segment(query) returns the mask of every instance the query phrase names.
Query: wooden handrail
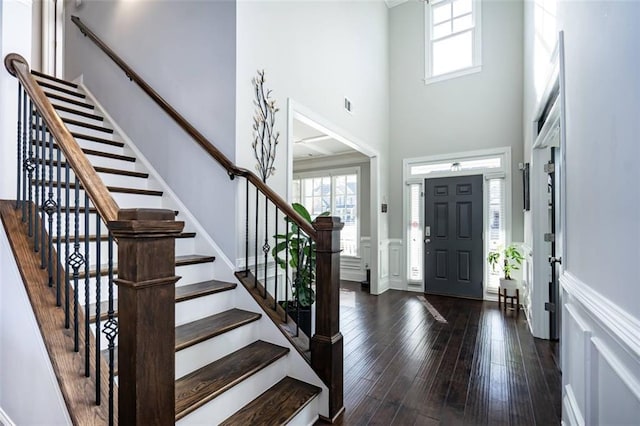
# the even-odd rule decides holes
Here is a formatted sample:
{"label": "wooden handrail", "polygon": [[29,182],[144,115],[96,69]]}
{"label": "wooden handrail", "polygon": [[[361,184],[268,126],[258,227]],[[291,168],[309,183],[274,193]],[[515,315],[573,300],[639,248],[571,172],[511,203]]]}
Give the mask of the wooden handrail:
{"label": "wooden handrail", "polygon": [[[119,208],[102,181],[74,138],[69,131],[36,81],[31,74],[27,61],[20,54],[12,53],[5,57],[4,64],[9,73],[20,81],[46,124],[48,130],[55,139],[64,154],[66,160],[69,164],[99,213],[106,223],[117,219]],[[26,144],[32,141],[25,141]]]}
{"label": "wooden handrail", "polygon": [[179,113],[125,62],[94,33],[76,16],[72,16],[71,19],[84,35],[90,39],[110,58],[114,61],[117,66],[122,69],[127,77],[134,82],[163,110],[215,160],[223,167],[232,179],[236,176],[244,177],[250,182],[299,227],[314,240],[317,240],[317,234],[314,228],[281,197],[261,180],[258,176],[248,169],[238,167],[233,163],[201,133]]}

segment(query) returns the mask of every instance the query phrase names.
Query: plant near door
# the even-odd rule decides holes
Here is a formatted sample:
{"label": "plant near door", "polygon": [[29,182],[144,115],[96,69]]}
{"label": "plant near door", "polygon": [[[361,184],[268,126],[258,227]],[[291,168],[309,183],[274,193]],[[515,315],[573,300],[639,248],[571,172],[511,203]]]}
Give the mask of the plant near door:
{"label": "plant near door", "polygon": [[502,265],[505,280],[513,280],[512,276],[512,272],[519,269],[519,267],[524,259],[524,257],[515,245],[511,245],[501,251],[490,251],[487,259],[494,272],[502,257]]}

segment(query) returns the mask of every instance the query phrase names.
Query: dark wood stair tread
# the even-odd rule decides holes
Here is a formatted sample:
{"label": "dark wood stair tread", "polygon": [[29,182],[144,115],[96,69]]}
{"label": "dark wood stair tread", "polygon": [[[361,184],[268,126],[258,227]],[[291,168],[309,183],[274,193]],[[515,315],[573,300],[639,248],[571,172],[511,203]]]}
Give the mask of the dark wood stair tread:
{"label": "dark wood stair tread", "polygon": [[[81,148],[82,152],[88,155],[100,156],[102,157],[131,162],[135,162],[137,158],[133,157],[124,155],[105,152],[89,149]],[[34,140],[31,142],[36,146],[40,147],[44,144],[40,141]],[[51,148],[50,142],[44,143],[46,151]],[[54,142],[53,147],[54,149],[58,149],[58,144]]]}
{"label": "dark wood stair tread", "polygon": [[[177,267],[197,264],[206,263],[210,263],[216,261],[214,256],[199,255],[193,254],[195,255],[183,255],[175,257],[175,266]],[[108,266],[100,266],[100,273],[101,277],[105,277],[108,273]],[[79,278],[83,279],[86,276],[84,268],[82,266],[79,272]],[[97,270],[94,268],[89,271],[89,276],[94,278],[97,274]],[[114,276],[118,272],[117,268],[117,264],[113,264],[113,270]]]}
{"label": "dark wood stair tread", "polygon": [[175,391],[176,399],[176,421],[192,412],[242,381],[286,355],[290,349],[262,341],[257,341],[199,369],[192,372],[176,381]]}
{"label": "dark wood stair tread", "polygon": [[113,134],[114,130],[103,126],[97,125],[92,124],[77,120],[72,119],[67,117],[61,117],[62,121],[67,124],[82,127],[93,130]]}
{"label": "dark wood stair tread", "polygon": [[69,87],[78,88],[78,85],[72,82],[67,81],[53,76],[51,76],[35,70],[30,70],[31,74],[35,75],[35,76],[53,81],[69,86]]}
{"label": "dark wood stair tread", "polygon": [[[164,191],[154,190],[133,188],[129,188],[113,186],[107,186],[108,192],[120,193],[133,194],[153,196],[162,196]],[[70,189],[75,189],[76,185],[75,181],[68,184]],[[60,182],[61,188],[66,188],[66,182]],[[32,184],[35,185],[41,183],[40,181],[36,182],[35,180],[32,180]],[[44,185],[48,187],[50,182],[45,180]],[[57,181],[51,183],[54,185],[52,186],[57,187]],[[82,184],[79,189],[83,189]]]}
{"label": "dark wood stair tread", "polygon": [[[90,207],[89,212],[91,214],[95,214],[97,213],[97,209],[94,207]],[[74,212],[75,208],[75,206],[70,206],[69,209],[70,212]],[[80,214],[84,214],[84,207],[80,207]],[[174,210],[175,217],[179,215],[179,211],[178,210]],[[61,211],[65,211],[66,206],[61,206]],[[41,210],[41,208],[38,209]]]}
{"label": "dark wood stair tread", "polygon": [[[175,297],[176,303],[178,303],[213,294],[235,289],[238,284],[214,280],[207,281],[176,287],[175,292]],[[108,317],[108,301],[104,301],[100,303],[100,316],[101,320],[106,320]],[[95,311],[96,305],[95,303],[90,305],[90,322],[95,322],[96,318]],[[114,306],[115,314],[117,317],[117,299],[114,299]]]}
{"label": "dark wood stair tread", "polygon": [[52,104],[53,108],[57,110],[84,117],[91,119],[100,121],[104,121],[104,118],[101,116],[87,112],[82,111],[53,103]]}
{"label": "dark wood stair tread", "polygon": [[203,282],[176,287],[175,292],[176,302],[180,302],[190,300],[199,297],[234,289],[237,287],[237,283],[232,283],[215,280],[212,280]]}
{"label": "dark wood stair tread", "polygon": [[222,426],[247,425],[258,426],[284,425],[288,423],[316,396],[321,392],[320,388],[290,377],[286,377],[280,381],[219,425]]}
{"label": "dark wood stair tread", "polygon": [[[71,135],[76,139],[81,139],[99,143],[119,147],[124,147],[125,145],[123,142],[99,137],[97,136],[89,135],[74,131],[70,131]],[[37,125],[34,123],[31,128],[41,131],[44,129],[42,125]],[[38,139],[32,139],[32,142],[41,145],[40,140]]]}
{"label": "dark wood stair tread", "polygon": [[[192,238],[196,236],[196,232],[183,232],[175,236],[175,238],[183,239]],[[100,237],[101,242],[106,242],[108,239],[108,235],[104,234],[101,234]],[[97,240],[97,235],[93,234],[89,236],[89,241],[94,242]],[[86,240],[86,235],[79,235],[79,242],[82,243]],[[64,242],[64,237],[62,236],[60,237],[53,237],[53,241],[56,242],[59,240]],[[75,242],[75,237],[76,236],[72,235],[68,238],[70,242]]]}
{"label": "dark wood stair tread", "polygon": [[72,96],[84,99],[86,96],[85,94],[69,89],[43,81],[39,80],[38,83],[42,88],[45,88],[58,91],[59,92]]}
{"label": "dark wood stair tread", "polygon": [[176,267],[205,263],[210,263],[215,261],[215,256],[199,255],[182,255],[180,256],[176,256]]}
{"label": "dark wood stair tread", "polygon": [[71,132],[72,136],[77,139],[81,139],[90,141],[118,147],[123,147],[125,146],[124,142],[106,139],[95,136],[83,134],[78,132]]}
{"label": "dark wood stair tread", "polygon": [[199,343],[244,325],[260,319],[261,314],[233,308],[229,310],[210,316],[176,327],[175,333],[176,341],[176,351],[182,350]]}
{"label": "dark wood stair tread", "polygon": [[[135,171],[123,170],[110,168],[97,166],[94,166],[94,170],[99,173],[113,174],[145,179],[149,177],[149,173]],[[57,168],[58,164],[57,160],[52,161],[48,159],[45,159],[44,162],[47,166],[51,165]],[[60,164],[61,169],[66,166],[66,162],[62,161]],[[42,159],[38,157],[37,163],[42,164]],[[57,182],[54,182],[54,187],[57,187]]]}
{"label": "dark wood stair tread", "polygon": [[44,93],[48,98],[62,101],[75,105],[85,108],[92,109],[96,108],[94,106],[88,103],[73,99],[53,93],[52,93],[48,91],[44,91]]}

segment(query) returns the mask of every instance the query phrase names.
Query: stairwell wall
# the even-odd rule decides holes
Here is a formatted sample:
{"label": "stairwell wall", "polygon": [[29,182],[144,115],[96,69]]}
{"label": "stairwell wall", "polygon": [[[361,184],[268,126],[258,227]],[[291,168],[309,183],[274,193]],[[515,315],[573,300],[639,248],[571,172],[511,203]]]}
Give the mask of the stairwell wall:
{"label": "stairwell wall", "polygon": [[[258,70],[265,70],[267,88],[273,90],[272,95],[280,108],[275,127],[281,134],[276,161],[276,174],[270,178],[268,184],[286,198],[289,174],[288,153],[287,104],[291,101],[314,113],[347,139],[359,141],[364,148],[378,153],[377,169],[378,183],[377,193],[370,196],[377,200],[388,199],[388,97],[388,10],[382,1],[277,1],[240,1],[237,5],[237,77],[236,132],[237,138],[236,157],[239,164],[254,171],[256,162],[251,145],[253,140],[252,123],[254,112],[252,79]],[[387,237],[387,214],[381,214],[377,224],[371,224],[371,232],[383,244]],[[345,96],[352,101],[353,110],[350,114],[343,108]]]}
{"label": "stairwell wall", "polygon": [[65,35],[65,78],[82,77],[84,82],[147,158],[230,259],[235,257],[235,187],[221,167],[212,159],[134,84],[130,82],[119,68],[89,40],[84,38],[78,29],[70,20],[71,15],[77,15],[163,97],[231,160],[235,161],[236,1],[192,2],[170,1],[121,1],[85,2],[67,8]]}

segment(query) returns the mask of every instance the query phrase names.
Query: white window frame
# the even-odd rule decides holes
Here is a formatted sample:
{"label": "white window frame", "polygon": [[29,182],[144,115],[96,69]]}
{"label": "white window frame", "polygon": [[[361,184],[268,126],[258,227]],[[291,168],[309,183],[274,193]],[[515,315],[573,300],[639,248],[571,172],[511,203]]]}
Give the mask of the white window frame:
{"label": "white window frame", "polygon": [[[468,29],[450,34],[436,40],[432,40],[432,33],[433,29],[432,22],[432,7],[444,3],[451,3],[455,0],[427,0],[424,5],[425,21],[425,75],[424,82],[427,84],[438,82],[482,71],[481,70],[482,66],[481,11],[481,0],[472,0],[472,15],[474,23],[472,29]],[[443,74],[433,76],[433,50],[432,46],[433,42],[441,40],[458,35],[467,31],[471,31],[473,44],[472,49],[473,59],[470,67],[460,69]]]}
{"label": "white window frame", "polygon": [[333,177],[336,176],[351,175],[356,174],[356,201],[357,205],[356,212],[357,221],[356,234],[356,255],[352,256],[341,254],[341,258],[360,258],[361,252],[361,201],[361,169],[358,165],[354,167],[330,169],[317,171],[301,172],[297,172],[293,173],[293,180],[301,179],[325,177],[329,177],[331,181],[331,208],[333,208],[335,189]]}
{"label": "white window frame", "polygon": [[[404,273],[407,279],[408,289],[416,291],[424,291],[426,276],[424,269],[421,282],[409,281],[409,249],[408,232],[410,209],[410,184],[420,184],[422,188],[421,193],[424,194],[424,179],[430,178],[476,175],[483,174],[483,183],[491,179],[504,178],[504,191],[505,219],[504,223],[505,231],[505,245],[511,244],[512,207],[511,150],[510,146],[491,149],[405,159],[403,161],[403,179],[404,183],[403,200],[403,243],[405,259],[404,266]],[[461,162],[467,160],[476,160],[501,156],[501,166],[497,168],[476,169],[455,171],[443,171],[417,175],[411,175],[411,168],[417,166],[447,162]],[[483,259],[486,259],[489,249],[489,239],[484,237],[489,235],[489,192],[484,184],[483,191]],[[483,291],[485,299],[495,299],[495,295],[487,298],[488,293],[497,293],[497,289],[489,288],[489,267],[487,262],[483,260]],[[420,212],[420,228],[424,230],[424,196],[422,194]]]}

